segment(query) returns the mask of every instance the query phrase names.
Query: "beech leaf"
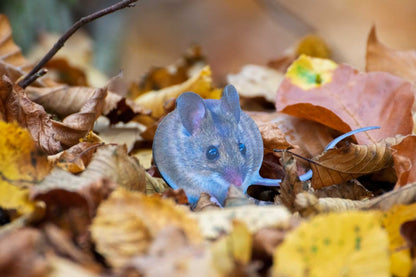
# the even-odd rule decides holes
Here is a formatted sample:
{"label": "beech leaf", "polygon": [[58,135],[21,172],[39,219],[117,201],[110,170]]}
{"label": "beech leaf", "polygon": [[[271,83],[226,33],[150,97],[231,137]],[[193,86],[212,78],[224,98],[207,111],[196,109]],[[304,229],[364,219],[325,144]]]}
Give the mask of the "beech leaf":
{"label": "beech leaf", "polygon": [[376,34],[376,30],[375,26],[373,26],[368,36],[367,44],[366,57],[366,72],[375,71],[379,71],[388,72],[412,82],[416,82],[416,51],[413,50],[409,51],[401,51],[392,49],[386,46],[379,41]]}
{"label": "beech leaf", "polygon": [[295,69],[288,69],[288,73],[279,88],[276,100],[276,109],[281,112],[315,121],[345,133],[355,129],[370,126],[381,126],[380,130],[376,131],[359,133],[355,135],[359,144],[375,143],[384,138],[393,137],[399,134],[406,135],[412,132],[413,124],[411,111],[414,99],[414,90],[409,82],[385,72],[360,73],[347,65],[338,65],[335,69],[328,66],[321,66],[322,62],[315,62],[316,58],[307,58],[302,56],[290,67]]}
{"label": "beech leaf", "polygon": [[392,146],[393,153],[394,167],[397,177],[397,181],[396,186],[399,187],[404,186],[407,184],[416,182],[416,172],[412,165],[416,165],[416,156],[413,150],[416,149],[416,135],[411,135],[403,138],[401,142],[397,144]]}

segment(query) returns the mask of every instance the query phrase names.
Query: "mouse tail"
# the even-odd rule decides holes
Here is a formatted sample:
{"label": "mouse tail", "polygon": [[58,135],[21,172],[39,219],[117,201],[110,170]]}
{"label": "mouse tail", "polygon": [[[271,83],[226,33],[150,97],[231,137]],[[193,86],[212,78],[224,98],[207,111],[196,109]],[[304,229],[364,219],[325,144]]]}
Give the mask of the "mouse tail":
{"label": "mouse tail", "polygon": [[253,185],[257,185],[273,187],[280,187],[281,179],[272,179],[264,178],[259,175],[253,180],[252,180],[251,184]]}

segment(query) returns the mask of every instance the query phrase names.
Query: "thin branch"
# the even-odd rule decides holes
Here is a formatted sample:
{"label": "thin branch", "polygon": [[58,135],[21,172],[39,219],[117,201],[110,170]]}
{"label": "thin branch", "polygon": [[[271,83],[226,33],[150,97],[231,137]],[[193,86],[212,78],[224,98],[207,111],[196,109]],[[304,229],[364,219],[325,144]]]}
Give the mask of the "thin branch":
{"label": "thin branch", "polygon": [[279,153],[286,152],[298,158],[308,161],[310,163],[311,163],[315,164],[320,165],[319,163],[313,160],[302,156],[289,150],[285,149],[273,149],[274,152]]}
{"label": "thin branch", "polygon": [[123,0],[111,6],[96,12],[85,17],[83,17],[70,27],[59,39],[49,51],[39,62],[18,84],[20,87],[25,88],[37,79],[32,76],[36,75],[47,62],[62,48],[67,40],[80,28],[84,25],[96,19],[108,14],[127,7],[133,7],[135,2],[139,0]]}

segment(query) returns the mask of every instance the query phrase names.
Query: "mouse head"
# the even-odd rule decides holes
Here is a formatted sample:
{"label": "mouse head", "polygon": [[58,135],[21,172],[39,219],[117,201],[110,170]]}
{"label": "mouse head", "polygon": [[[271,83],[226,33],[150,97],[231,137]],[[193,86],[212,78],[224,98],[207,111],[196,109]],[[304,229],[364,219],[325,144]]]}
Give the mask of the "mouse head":
{"label": "mouse head", "polygon": [[222,98],[218,100],[204,100],[197,94],[190,92],[183,93],[177,100],[177,108],[163,120],[156,131],[153,149],[155,162],[164,179],[174,188],[184,188],[191,203],[198,199],[201,192],[206,192],[216,197],[220,202],[224,201],[230,185],[234,185],[245,192],[253,179],[258,173],[263,157],[263,145],[260,133],[255,123],[248,115],[241,111],[238,94],[233,86],[227,86],[224,90]]}

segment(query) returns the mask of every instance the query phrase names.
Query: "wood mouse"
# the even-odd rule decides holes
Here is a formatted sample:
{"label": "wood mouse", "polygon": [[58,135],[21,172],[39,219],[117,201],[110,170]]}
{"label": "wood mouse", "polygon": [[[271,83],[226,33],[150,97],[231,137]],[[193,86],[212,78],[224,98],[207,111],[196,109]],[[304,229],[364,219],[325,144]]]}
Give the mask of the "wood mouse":
{"label": "wood mouse", "polygon": [[199,198],[201,192],[206,192],[217,199],[220,204],[224,204],[229,186],[234,185],[245,193],[250,185],[257,184],[271,186],[279,186],[281,179],[267,179],[260,176],[259,171],[263,158],[263,142],[258,128],[253,119],[241,110],[239,102],[239,96],[234,86],[228,85],[224,89],[222,98],[218,100],[208,99],[204,100],[198,95],[192,92],[186,92],[180,95],[176,102],[176,109],[167,115],[158,126],[153,140],[153,158],[158,169],[165,181],[174,189],[184,188],[190,203],[196,203]]}
{"label": "wood mouse", "polygon": [[[202,192],[209,193],[217,203],[223,205],[229,188],[232,184],[246,193],[248,187],[253,184],[278,187],[281,181],[280,179],[269,179],[261,177],[259,173],[263,158],[263,141],[259,130],[253,119],[241,110],[239,102],[239,96],[234,86],[229,85],[224,88],[222,98],[218,100],[204,99],[192,92],[185,92],[178,97],[175,110],[168,114],[159,125],[154,136],[153,147],[153,158],[158,169],[164,180],[174,189],[183,188],[190,203],[193,204],[197,202]],[[337,138],[328,145],[325,150],[332,148],[342,139],[359,132],[374,129],[380,127],[367,127],[354,130]],[[312,177],[312,170],[298,177],[303,181]]]}

